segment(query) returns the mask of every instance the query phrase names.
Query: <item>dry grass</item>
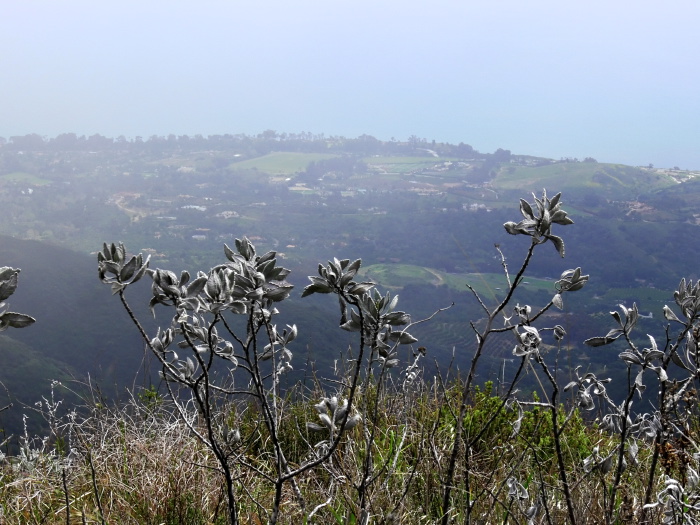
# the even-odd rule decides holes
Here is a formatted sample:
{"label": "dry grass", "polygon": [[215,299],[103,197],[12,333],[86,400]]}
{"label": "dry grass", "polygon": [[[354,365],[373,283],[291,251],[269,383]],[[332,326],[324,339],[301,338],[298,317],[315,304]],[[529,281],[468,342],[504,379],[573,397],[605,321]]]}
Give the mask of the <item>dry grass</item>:
{"label": "dry grass", "polygon": [[[92,409],[88,415],[60,428],[71,449],[68,455],[59,454],[56,440],[33,440],[18,457],[6,458],[0,470],[1,523],[54,524],[75,523],[166,524],[226,524],[226,503],[222,477],[212,452],[193,436],[165,399],[143,405],[138,399],[122,407]],[[301,476],[298,481],[304,507],[287,484],[279,523],[351,523],[359,515],[358,490],[369,445],[372,452],[369,483],[366,490],[371,523],[438,523],[441,513],[442,480],[455,432],[453,410],[444,400],[455,396],[450,388],[444,393],[435,385],[420,384],[408,395],[402,392],[384,393],[375,424],[370,421],[350,432],[330,462]],[[472,516],[482,523],[528,523],[524,512],[537,499],[543,504],[534,523],[557,523],[566,523],[567,516],[548,432],[546,412],[529,412],[520,434],[511,438],[513,414],[506,413],[470,451],[469,498],[476,501]],[[241,523],[266,523],[273,489],[264,474],[273,471],[273,457],[263,428],[256,424],[253,407],[237,408],[230,411],[241,425],[242,443],[232,452],[231,461],[235,468]],[[563,440],[579,524],[602,523],[611,474],[583,471],[582,460],[596,444],[602,451],[615,445],[610,437],[578,419],[569,425]],[[287,444],[297,440],[295,459],[298,463],[311,456],[323,437],[306,430],[305,421],[315,417],[308,400],[287,401],[282,431]],[[651,452],[641,452],[639,463],[626,469],[620,490],[620,516],[639,517]],[[453,517],[460,523],[467,500],[464,470],[459,468],[454,491]],[[476,396],[470,413],[474,424],[492,409],[493,398],[488,391]],[[510,497],[508,479],[517,480],[527,493],[528,500]]]}
{"label": "dry grass", "polygon": [[166,410],[150,410],[133,403],[120,409],[96,409],[77,424],[64,427],[66,436],[70,435],[70,453],[63,457],[47,445],[37,448],[38,440],[28,445],[38,451],[36,457],[16,462],[5,463],[2,473],[3,482],[1,499],[6,523],[67,523],[66,496],[69,501],[71,522],[140,524],[149,523],[215,523],[222,508],[222,496],[218,474],[207,449],[190,436],[185,425]]}

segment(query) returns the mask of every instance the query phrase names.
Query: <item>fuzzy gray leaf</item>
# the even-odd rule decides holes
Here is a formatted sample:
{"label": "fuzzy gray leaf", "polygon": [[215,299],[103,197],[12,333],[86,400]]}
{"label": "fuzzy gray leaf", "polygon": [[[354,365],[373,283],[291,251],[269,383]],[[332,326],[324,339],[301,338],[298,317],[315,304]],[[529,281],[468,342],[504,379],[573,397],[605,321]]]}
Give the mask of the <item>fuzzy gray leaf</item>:
{"label": "fuzzy gray leaf", "polygon": [[15,291],[17,287],[19,270],[15,270],[7,267],[0,268],[0,277],[3,277],[0,281],[0,301],[3,301],[11,296]]}
{"label": "fuzzy gray leaf", "polygon": [[557,293],[552,299],[552,304],[560,310],[563,310],[563,299],[560,293]]}
{"label": "fuzzy gray leaf", "polygon": [[0,317],[0,330],[3,330],[7,327],[19,328],[23,328],[32,324],[35,322],[35,319],[30,316],[24,314],[12,312],[4,312]]}
{"label": "fuzzy gray leaf", "polygon": [[588,339],[584,341],[584,345],[585,344],[592,347],[598,347],[606,345],[611,343],[615,341],[615,339],[606,337],[594,337]]}

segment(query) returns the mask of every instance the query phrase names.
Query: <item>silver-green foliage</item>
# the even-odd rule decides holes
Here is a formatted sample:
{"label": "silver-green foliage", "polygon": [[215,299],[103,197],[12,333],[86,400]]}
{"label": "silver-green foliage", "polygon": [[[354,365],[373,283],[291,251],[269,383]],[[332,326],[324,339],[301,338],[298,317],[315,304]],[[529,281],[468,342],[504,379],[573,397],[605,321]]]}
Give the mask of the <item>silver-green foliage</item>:
{"label": "silver-green foliage", "polygon": [[28,315],[10,311],[7,310],[7,303],[4,302],[16,291],[18,284],[18,276],[21,270],[8,267],[0,267],[0,331],[3,331],[10,327],[15,328],[24,328],[34,323],[35,319]]}
{"label": "silver-green foliage", "polygon": [[520,199],[520,211],[524,218],[519,223],[507,222],[503,225],[507,232],[513,235],[525,235],[529,236],[538,243],[544,243],[549,240],[553,243],[561,257],[565,255],[564,242],[562,238],[551,233],[552,224],[565,225],[573,224],[573,222],[561,208],[561,193],[557,194],[550,200],[543,191],[542,199],[538,198],[533,194],[535,200],[534,207],[524,199]]}
{"label": "silver-green foliage", "polygon": [[[396,309],[398,297],[378,293],[372,283],[354,281],[362,261],[336,260],[319,266],[319,276],[310,277],[312,283],[303,292],[302,297],[315,293],[337,294],[341,309],[341,328],[359,334],[360,344],[347,377],[342,378],[345,389],[323,398],[314,408],[320,423],[309,422],[304,428],[313,432],[323,431],[325,439],[311,448],[307,461],[293,468],[288,461],[281,429],[286,402],[280,389],[280,377],[292,369],[293,354],[290,348],[298,333],[296,324],[280,328],[275,322],[278,304],[288,298],[293,286],[285,280],[290,271],[278,265],[275,251],[258,256],[252,243],[246,238],[236,240],[235,249],[224,246],[226,262],[194,276],[185,271],[178,275],[168,270],[149,268],[150,260],[140,254],[128,256],[123,244],[105,244],[98,254],[98,275],[119,298],[161,367],[160,373],[182,419],[201,442],[212,450],[226,481],[230,523],[238,523],[239,499],[248,497],[244,487],[237,487],[233,470],[255,460],[245,458],[245,448],[253,438],[242,434],[235,420],[222,411],[222,398],[237,403],[242,399],[251,400],[269,437],[270,455],[275,458],[276,473],[263,476],[273,485],[273,501],[269,508],[269,524],[278,520],[284,484],[290,484],[300,507],[305,508],[304,498],[294,480],[297,476],[330,460],[341,440],[355,427],[366,419],[358,413],[355,401],[360,380],[368,381],[376,368],[380,382],[386,371],[399,364],[397,348],[417,341],[405,330],[412,325],[410,316]],[[154,336],[148,336],[125,299],[125,290],[145,276],[151,277],[150,309],[167,308],[173,312],[170,326],[160,328]],[[187,402],[196,406],[196,416],[189,412]],[[371,438],[366,448],[372,449]]]}
{"label": "silver-green foliage", "polygon": [[[657,475],[653,467],[647,474],[647,490],[642,512],[642,520],[657,506],[663,507],[663,524],[696,523],[700,512],[700,486],[697,473],[700,469],[700,444],[693,440],[692,428],[698,416],[693,403],[697,391],[700,374],[700,284],[682,279],[673,295],[679,314],[666,304],[662,310],[667,321],[665,340],[660,344],[654,336],[647,334],[648,346],[640,347],[633,334],[639,318],[638,306],[634,303],[631,308],[619,304],[619,311],[609,312],[616,324],[606,335],[587,339],[584,343],[593,347],[601,347],[624,339],[625,347],[618,356],[627,367],[631,379],[627,398],[619,405],[610,398],[603,384],[594,374],[588,373],[567,385],[567,389],[575,387],[579,406],[586,410],[598,409],[603,415],[600,420],[600,428],[617,438],[617,446],[603,454],[597,448],[584,462],[584,468],[613,474],[610,490],[611,497],[608,515],[613,517],[613,504],[620,479],[629,462],[636,464],[640,441],[652,443],[653,465],[667,461],[675,452],[674,443],[684,443],[692,453],[687,454],[686,460],[672,477],[668,470],[663,478],[663,487],[657,490],[656,501],[652,501]],[[650,411],[636,414],[631,410],[634,397],[641,398],[650,382],[656,383],[658,393]]]}
{"label": "silver-green foliage", "polygon": [[[187,270],[178,275],[168,270],[148,268],[150,261],[139,254],[127,257],[124,245],[106,244],[98,255],[98,275],[117,294],[151,351],[161,365],[160,373],[183,421],[189,426],[193,434],[213,452],[226,482],[230,523],[238,523],[237,496],[231,458],[241,454],[243,443],[250,436],[241,436],[235,422],[228,420],[219,400],[240,395],[248,396],[260,406],[261,418],[271,437],[277,462],[276,484],[281,487],[290,470],[279,438],[280,410],[279,377],[291,369],[292,354],[288,347],[297,335],[296,325],[280,331],[273,322],[277,311],[275,304],[287,298],[292,286],[284,280],[290,271],[278,266],[275,251],[258,256],[250,240],[237,240],[235,251],[225,245],[224,251],[227,261],[205,272],[198,272],[193,279]],[[145,276],[151,278],[151,298],[148,305],[155,316],[155,307],[168,308],[173,312],[170,326],[159,330],[155,337],[148,336],[125,299],[125,290]],[[188,403],[196,406],[196,417],[192,416]],[[244,318],[243,323],[233,323],[236,317]]]}

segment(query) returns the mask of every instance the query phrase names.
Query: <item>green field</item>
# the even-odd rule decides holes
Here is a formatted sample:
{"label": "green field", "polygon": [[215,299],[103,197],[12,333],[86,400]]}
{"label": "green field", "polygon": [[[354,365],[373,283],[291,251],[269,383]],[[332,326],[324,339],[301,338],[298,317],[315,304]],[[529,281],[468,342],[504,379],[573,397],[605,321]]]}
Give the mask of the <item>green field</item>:
{"label": "green field", "polygon": [[432,283],[437,285],[442,283],[442,277],[436,272],[434,273],[426,268],[418,266],[403,264],[374,264],[361,269],[360,274],[363,279],[369,279],[387,288],[400,288],[408,284],[421,284]]}
{"label": "green field", "polygon": [[660,311],[664,304],[673,304],[673,294],[667,290],[645,287],[640,287],[636,288],[607,288],[604,294],[596,297],[605,303],[623,303],[630,308],[632,302],[637,302],[639,309],[645,311],[651,309]]}
{"label": "green field", "polygon": [[338,156],[333,154],[311,153],[281,152],[275,152],[263,156],[234,163],[229,166],[232,169],[254,169],[272,175],[290,175],[304,170],[312,162],[332,158]]}
{"label": "green field", "polygon": [[15,172],[0,176],[0,181],[7,182],[20,182],[37,186],[50,184],[52,182],[50,180],[44,179],[29,173],[21,172]]}
{"label": "green field", "polygon": [[[478,292],[486,297],[492,297],[499,295],[499,291],[506,289],[507,285],[504,274],[478,273],[453,274],[425,267],[396,263],[398,264],[375,264],[362,268],[359,272],[362,278],[371,280],[384,287],[397,289],[409,284],[423,284],[446,285],[451,288],[460,291],[465,291],[468,283]],[[533,291],[543,290],[548,291],[553,291],[553,281],[531,278],[526,278],[524,286]]]}
{"label": "green field", "polygon": [[431,157],[404,157],[380,156],[378,157],[369,157],[362,159],[368,166],[381,169],[389,173],[410,173],[414,171],[431,168],[436,165],[452,159]]}
{"label": "green field", "polygon": [[608,198],[633,198],[636,194],[676,184],[671,177],[633,167],[616,164],[577,162],[557,163],[539,167],[519,166],[512,166],[502,167],[492,183],[493,188],[505,190],[524,189],[536,190],[545,187],[557,187],[559,191],[564,191],[574,188],[587,188],[606,191]]}

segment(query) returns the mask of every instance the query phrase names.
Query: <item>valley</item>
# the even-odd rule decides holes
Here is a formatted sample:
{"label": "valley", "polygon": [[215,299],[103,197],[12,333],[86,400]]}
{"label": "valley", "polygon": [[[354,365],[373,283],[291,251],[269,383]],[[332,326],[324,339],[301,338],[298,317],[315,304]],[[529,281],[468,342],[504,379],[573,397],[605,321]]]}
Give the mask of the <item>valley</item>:
{"label": "valley", "polygon": [[[108,291],[95,280],[95,252],[106,242],[124,242],[129,251],[151,256],[151,267],[203,272],[223,261],[223,247],[246,235],[260,251],[275,250],[296,288],[283,316],[301,327],[297,347],[305,362],[295,366],[296,379],[313,369],[327,370],[348,343],[348,334],[337,329],[338,315],[316,298],[298,299],[318,263],[334,258],[362,258],[364,277],[400,295],[400,308],[419,320],[453,304],[449,309],[412,330],[430,353],[430,368],[466,366],[474,339],[468,323],[481,317],[481,309],[465,285],[469,284],[490,302],[501,298],[506,285],[495,244],[500,246],[511,268],[517,267],[527,245],[503,231],[503,222],[519,220],[518,199],[531,199],[531,192],[563,192],[564,207],[576,223],[562,232],[567,247],[564,260],[549,246],[544,246],[530,268],[517,301],[534,307],[546,304],[555,292],[554,282],[564,270],[580,266],[592,276],[586,288],[568,300],[563,311],[549,312],[546,322],[566,327],[566,365],[598,372],[620,365],[615,352],[590,352],[581,342],[609,325],[609,310],[636,301],[641,311],[654,313],[639,322],[648,333],[663,331],[661,311],[681,277],[698,279],[697,219],[700,173],[563,159],[536,158],[503,150],[484,155],[465,145],[383,142],[366,136],[355,139],[296,138],[284,140],[237,136],[193,140],[152,138],[138,143],[94,140],[15,142],[0,145],[0,201],[4,214],[0,227],[0,264],[22,268],[20,288],[11,305],[38,318],[35,326],[0,338],[0,352],[29,347],[38,376],[31,385],[15,380],[18,368],[5,367],[0,378],[25,404],[46,393],[52,379],[99,382],[108,396],[118,396],[125,386],[154,381],[136,333]],[[494,342],[480,372],[481,381],[495,377],[510,358],[514,339],[508,333]],[[133,300],[147,319],[148,283]],[[149,326],[153,331],[162,319],[155,319]]]}

